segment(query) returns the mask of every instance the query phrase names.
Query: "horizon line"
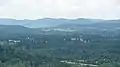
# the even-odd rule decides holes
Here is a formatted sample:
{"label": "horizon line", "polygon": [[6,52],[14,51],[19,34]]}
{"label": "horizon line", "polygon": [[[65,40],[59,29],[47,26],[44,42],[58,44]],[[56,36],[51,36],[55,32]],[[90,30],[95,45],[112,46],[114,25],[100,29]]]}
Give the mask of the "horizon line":
{"label": "horizon line", "polygon": [[56,17],[46,17],[42,18],[30,19],[26,18],[28,19],[24,18],[20,18],[22,19],[18,18],[20,19],[14,18],[2,17],[0,17],[0,19],[5,19],[18,20],[35,20],[48,19],[59,19],[72,20],[85,19],[98,20],[120,20],[119,18],[109,19],[96,18],[83,18],[85,17],[81,18],[83,17],[73,18],[68,18],[58,17],[54,18]]}

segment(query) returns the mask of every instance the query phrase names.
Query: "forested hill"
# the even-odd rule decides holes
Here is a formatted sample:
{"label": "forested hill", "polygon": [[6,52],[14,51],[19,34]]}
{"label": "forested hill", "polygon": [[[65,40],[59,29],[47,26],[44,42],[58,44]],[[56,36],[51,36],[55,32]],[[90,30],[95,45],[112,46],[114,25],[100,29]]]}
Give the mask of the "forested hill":
{"label": "forested hill", "polygon": [[93,23],[95,24],[83,25],[74,24],[69,25],[63,24],[65,25],[60,25],[55,27],[39,28],[30,28],[19,25],[0,25],[0,67],[120,67],[120,33],[119,23],[105,23]]}

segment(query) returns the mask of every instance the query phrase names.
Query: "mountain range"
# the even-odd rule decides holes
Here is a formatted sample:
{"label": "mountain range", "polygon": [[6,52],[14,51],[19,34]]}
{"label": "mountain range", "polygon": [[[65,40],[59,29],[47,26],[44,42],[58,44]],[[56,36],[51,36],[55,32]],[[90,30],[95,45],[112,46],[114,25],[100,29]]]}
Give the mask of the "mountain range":
{"label": "mountain range", "polygon": [[7,19],[0,19],[0,31],[1,35],[0,36],[8,37],[9,35],[13,36],[15,35],[19,35],[23,34],[26,35],[31,34],[29,35],[38,34],[62,34],[67,33],[67,35],[69,31],[69,35],[71,33],[76,33],[91,34],[108,35],[112,36],[110,35],[118,35],[120,34],[119,30],[120,32],[120,20],[108,20],[92,19],[87,19],[81,18],[73,20],[67,19],[59,19],[47,18],[43,18],[45,19],[31,20],[23,20]]}
{"label": "mountain range", "polygon": [[35,28],[48,27],[53,27],[65,24],[76,24],[80,25],[81,23],[82,25],[86,24],[84,25],[89,24],[95,23],[108,22],[119,22],[119,20],[107,20],[109,21],[98,19],[87,19],[83,18],[73,19],[65,19],[61,18],[57,19],[53,18],[46,18],[34,20],[25,20],[27,19],[23,20],[9,19],[1,18],[0,21],[0,25],[21,25],[26,27]]}
{"label": "mountain range", "polygon": [[75,30],[80,31],[86,31],[95,30],[93,31],[97,30],[95,31],[100,30],[111,30],[109,31],[113,30],[111,31],[116,30],[120,30],[120,20],[109,20],[93,19],[87,19],[83,18],[75,19],[65,19],[61,18],[57,19],[53,18],[43,18],[45,19],[31,20],[23,20],[7,19],[0,19],[0,32],[4,32],[3,31],[7,33],[8,32],[13,32],[20,33],[22,32],[27,33],[36,32],[38,33],[38,30],[40,33],[41,29],[43,31],[52,31],[50,30],[54,31],[52,30],[57,31],[65,31],[68,30],[66,31],[70,30],[68,31],[72,30],[71,31]]}

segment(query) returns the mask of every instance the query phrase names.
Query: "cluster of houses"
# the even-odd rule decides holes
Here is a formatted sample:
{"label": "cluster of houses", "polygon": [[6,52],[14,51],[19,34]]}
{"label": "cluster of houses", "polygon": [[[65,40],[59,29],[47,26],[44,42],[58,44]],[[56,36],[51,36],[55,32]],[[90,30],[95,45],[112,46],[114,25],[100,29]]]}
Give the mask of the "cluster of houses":
{"label": "cluster of houses", "polygon": [[[72,61],[63,60],[59,62],[64,63],[74,65],[87,66],[94,67],[98,67],[98,65],[91,64],[87,64],[82,62],[83,63],[79,62],[78,62]],[[80,60],[83,61],[85,60]]]}
{"label": "cluster of houses", "polygon": [[21,42],[20,40],[0,40],[0,45],[14,45]]}
{"label": "cluster of houses", "polygon": [[[79,41],[85,43],[89,43],[91,41],[87,40],[86,40],[80,37],[73,37],[69,39],[70,41]],[[64,41],[67,41],[68,39],[65,39],[64,37]]]}

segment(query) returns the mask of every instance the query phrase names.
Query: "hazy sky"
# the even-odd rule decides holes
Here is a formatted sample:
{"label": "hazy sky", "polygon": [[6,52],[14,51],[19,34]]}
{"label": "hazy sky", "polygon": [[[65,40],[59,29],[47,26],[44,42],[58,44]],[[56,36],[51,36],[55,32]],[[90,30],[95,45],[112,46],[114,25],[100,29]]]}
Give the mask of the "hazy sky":
{"label": "hazy sky", "polygon": [[55,18],[53,17],[62,18],[82,18],[80,17],[85,18],[92,18],[109,19],[116,19],[120,18],[120,0],[0,0],[0,18],[8,18],[25,19],[35,19],[39,18],[50,17]]}

